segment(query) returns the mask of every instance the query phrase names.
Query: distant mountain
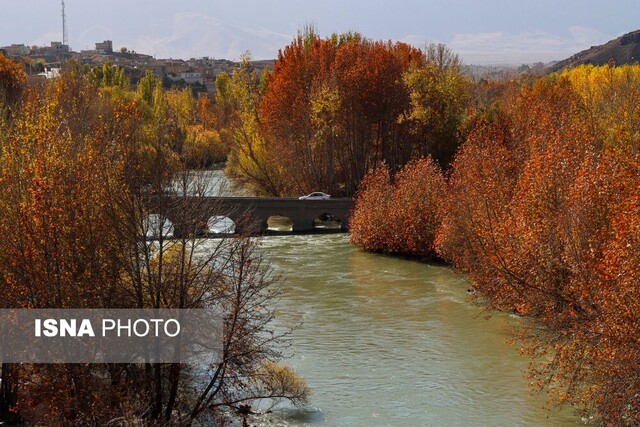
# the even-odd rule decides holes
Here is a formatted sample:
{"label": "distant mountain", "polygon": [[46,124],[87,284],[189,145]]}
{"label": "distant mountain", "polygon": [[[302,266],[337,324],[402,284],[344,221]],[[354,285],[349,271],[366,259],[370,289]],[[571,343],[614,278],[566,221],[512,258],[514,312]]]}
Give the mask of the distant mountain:
{"label": "distant mountain", "polygon": [[166,37],[149,40],[138,40],[140,46],[138,51],[155,53],[157,57],[169,57],[186,59],[206,55],[234,60],[239,60],[244,51],[249,50],[253,59],[268,59],[276,57],[279,49],[290,43],[293,36],[280,34],[265,30],[245,27],[228,23],[222,20],[195,13],[183,13],[175,16],[173,24]]}
{"label": "distant mountain", "polygon": [[636,63],[640,60],[640,30],[638,30],[624,35],[599,46],[592,46],[591,48],[578,53],[562,61],[554,63],[549,69],[551,72],[558,71],[564,68],[569,68],[584,64],[602,65],[607,64],[610,59],[614,59],[617,65]]}

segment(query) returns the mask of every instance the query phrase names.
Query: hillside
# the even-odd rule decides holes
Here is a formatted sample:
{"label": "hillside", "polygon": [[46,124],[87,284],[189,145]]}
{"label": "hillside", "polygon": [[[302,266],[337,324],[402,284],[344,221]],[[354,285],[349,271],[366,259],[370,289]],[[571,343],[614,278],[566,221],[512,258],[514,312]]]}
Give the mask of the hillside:
{"label": "hillside", "polygon": [[567,67],[571,68],[583,64],[587,64],[602,65],[607,64],[610,59],[614,59],[617,65],[636,63],[640,58],[640,30],[638,30],[624,35],[599,46],[593,46],[589,49],[580,52],[562,61],[552,64],[549,70],[552,72],[560,70]]}

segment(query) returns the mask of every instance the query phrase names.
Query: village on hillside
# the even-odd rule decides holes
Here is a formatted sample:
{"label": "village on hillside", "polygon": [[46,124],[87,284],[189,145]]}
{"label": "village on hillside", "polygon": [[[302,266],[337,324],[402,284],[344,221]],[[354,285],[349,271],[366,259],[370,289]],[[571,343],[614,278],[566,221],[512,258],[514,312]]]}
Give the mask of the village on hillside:
{"label": "village on hillside", "polygon": [[[215,92],[215,79],[218,74],[223,73],[231,74],[238,63],[227,59],[216,59],[208,57],[192,58],[188,60],[178,59],[157,59],[153,56],[136,52],[123,47],[114,51],[112,40],[106,40],[95,43],[95,49],[89,50],[73,51],[66,43],[55,41],[51,42],[49,47],[29,46],[22,44],[12,44],[8,46],[0,47],[0,53],[8,57],[22,62],[31,82],[58,76],[63,62],[69,60],[77,60],[80,64],[92,67],[101,67],[108,62],[115,66],[123,68],[127,77],[133,85],[149,70],[157,77],[161,78],[165,87],[191,87],[194,93],[209,92]],[[265,67],[272,68],[273,60],[251,61],[255,68],[260,71]]]}

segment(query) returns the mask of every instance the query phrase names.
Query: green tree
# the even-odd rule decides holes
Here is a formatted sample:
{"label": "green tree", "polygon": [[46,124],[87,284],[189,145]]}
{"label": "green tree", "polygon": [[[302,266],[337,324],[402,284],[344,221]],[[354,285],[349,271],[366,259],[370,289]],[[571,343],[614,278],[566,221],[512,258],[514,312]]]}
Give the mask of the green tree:
{"label": "green tree", "polygon": [[216,76],[215,82],[216,92],[216,98],[215,96],[216,103],[224,108],[226,108],[230,105],[231,101],[230,84],[230,76],[226,73],[221,73]]}
{"label": "green tree", "polygon": [[259,88],[259,81],[254,68],[250,62],[250,58],[247,54],[243,59],[242,65],[233,72],[230,84],[230,93],[236,108],[236,122],[233,127],[233,144],[228,158],[227,167],[228,171],[243,178],[256,189],[271,195],[280,195],[282,191],[282,181],[278,169],[271,160],[268,154],[265,140],[261,134],[260,118],[258,114],[258,107],[262,99],[263,94]]}
{"label": "green tree", "polygon": [[113,86],[114,82],[115,70],[113,65],[109,62],[105,62],[103,65],[102,72],[102,86],[109,87]]}
{"label": "green tree", "polygon": [[157,86],[161,87],[162,85],[160,79],[154,75],[152,71],[147,70],[144,76],[140,80],[138,84],[138,93],[141,99],[151,106],[153,104],[154,94]]}
{"label": "green tree", "polygon": [[405,118],[416,121],[416,132],[421,135],[423,140],[422,151],[423,155],[431,154],[443,167],[448,165],[461,141],[459,130],[465,119],[465,114],[470,98],[470,79],[461,72],[461,63],[457,55],[442,44],[427,46],[425,53],[427,62],[426,66],[414,67],[405,75],[404,80],[410,91],[411,103],[411,111]]}
{"label": "green tree", "polygon": [[128,81],[126,77],[124,68],[122,67],[118,67],[114,75],[113,84],[115,87],[119,87],[121,89],[126,89],[128,86]]}

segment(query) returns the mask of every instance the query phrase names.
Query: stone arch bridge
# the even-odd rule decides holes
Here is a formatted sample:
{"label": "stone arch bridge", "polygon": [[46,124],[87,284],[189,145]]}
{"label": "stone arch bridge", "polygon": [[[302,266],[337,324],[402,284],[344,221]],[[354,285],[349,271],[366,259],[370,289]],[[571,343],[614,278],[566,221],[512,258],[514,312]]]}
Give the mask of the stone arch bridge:
{"label": "stone arch bridge", "polygon": [[236,232],[242,231],[257,234],[264,232],[267,228],[267,221],[271,216],[280,215],[287,217],[293,222],[293,233],[313,232],[314,228],[314,221],[323,216],[339,220],[344,231],[348,228],[349,215],[353,206],[353,200],[349,198],[339,198],[323,200],[302,200],[295,198],[255,197],[229,197],[163,196],[150,198],[148,207],[150,214],[161,214],[173,223],[175,237],[187,234],[203,235],[208,234],[208,222],[211,217],[227,217],[234,221]]}

